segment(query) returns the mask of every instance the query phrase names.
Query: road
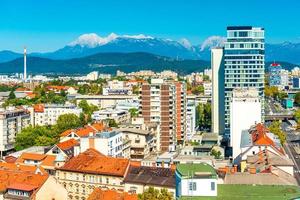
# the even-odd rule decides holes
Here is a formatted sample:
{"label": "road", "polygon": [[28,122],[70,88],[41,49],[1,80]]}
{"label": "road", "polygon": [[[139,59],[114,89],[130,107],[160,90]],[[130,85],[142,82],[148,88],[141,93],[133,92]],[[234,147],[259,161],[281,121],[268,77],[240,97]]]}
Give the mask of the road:
{"label": "road", "polygon": [[288,130],[288,125],[285,123],[282,124],[282,129],[285,131],[286,135],[287,141],[283,146],[283,147],[285,151],[288,155],[291,160],[292,158],[292,160],[294,164],[294,175],[298,183],[299,186],[300,184],[300,155],[297,154],[294,148],[294,146],[299,146],[299,143],[293,142],[292,143],[291,139],[294,138],[296,132],[294,131]]}

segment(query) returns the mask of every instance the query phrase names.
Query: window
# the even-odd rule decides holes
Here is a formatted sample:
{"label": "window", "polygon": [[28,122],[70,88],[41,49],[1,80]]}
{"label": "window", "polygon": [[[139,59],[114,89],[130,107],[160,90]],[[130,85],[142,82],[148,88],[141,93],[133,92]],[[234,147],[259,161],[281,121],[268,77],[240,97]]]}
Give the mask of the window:
{"label": "window", "polygon": [[192,191],[196,191],[197,185],[196,187],[196,182],[190,182],[189,185],[189,190]]}
{"label": "window", "polygon": [[215,182],[211,182],[211,191],[215,191]]}

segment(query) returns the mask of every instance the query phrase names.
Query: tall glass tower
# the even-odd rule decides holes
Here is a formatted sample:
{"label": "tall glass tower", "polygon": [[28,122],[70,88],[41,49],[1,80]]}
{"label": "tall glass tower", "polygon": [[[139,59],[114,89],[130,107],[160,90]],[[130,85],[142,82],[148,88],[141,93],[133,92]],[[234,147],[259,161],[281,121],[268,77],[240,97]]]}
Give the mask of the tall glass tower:
{"label": "tall glass tower", "polygon": [[234,88],[256,88],[259,92],[259,97],[261,98],[262,106],[262,117],[264,113],[264,70],[265,66],[264,59],[265,61],[264,40],[264,28],[248,26],[228,26],[227,29],[227,40],[225,43],[224,58],[225,94],[225,130],[227,134],[230,129],[230,104],[232,96],[232,92]]}

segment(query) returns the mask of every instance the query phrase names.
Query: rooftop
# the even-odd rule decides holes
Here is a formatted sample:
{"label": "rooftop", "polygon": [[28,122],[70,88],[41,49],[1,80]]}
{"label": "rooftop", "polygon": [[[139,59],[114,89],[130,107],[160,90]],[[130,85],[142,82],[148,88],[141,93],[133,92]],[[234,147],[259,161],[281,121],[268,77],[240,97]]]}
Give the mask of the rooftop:
{"label": "rooftop", "polygon": [[79,142],[77,140],[73,139],[70,139],[68,140],[57,144],[57,147],[64,151],[72,148],[75,146],[79,145]]}
{"label": "rooftop", "polygon": [[46,167],[46,166],[50,167],[54,167],[54,162],[56,158],[56,156],[54,155],[50,155],[34,153],[23,153],[16,161],[16,163],[20,163],[24,164],[25,160],[28,160],[39,161],[41,166]]}
{"label": "rooftop", "polygon": [[174,170],[167,168],[149,167],[141,166],[130,166],[130,167],[126,176],[124,180],[124,182],[130,183],[134,183],[151,186],[152,185],[157,186],[161,186],[175,188],[176,185],[175,182]]}
{"label": "rooftop", "polygon": [[120,158],[116,158],[105,156],[99,152],[94,149],[89,149],[82,153],[81,153],[77,156],[72,158],[68,161],[66,162],[64,166],[58,168],[58,170],[75,172],[93,174],[99,174],[115,176],[124,177],[128,166],[129,164],[129,160],[127,159]]}
{"label": "rooftop", "polygon": [[196,164],[190,163],[192,164],[178,164],[176,167],[176,171],[182,176],[187,178],[194,177],[199,177],[203,176],[206,177],[208,176],[212,178],[216,177],[216,172],[214,168],[210,165],[206,163],[202,163]]}
{"label": "rooftop", "polygon": [[138,200],[138,198],[136,194],[130,194],[126,192],[120,192],[113,190],[103,190],[99,188],[95,188],[94,190],[89,196],[87,200],[122,200]]}
{"label": "rooftop", "polygon": [[247,184],[266,185],[297,185],[297,184],[296,180],[292,177],[289,178],[285,177],[281,177],[276,175],[272,173],[265,173],[251,174],[246,172],[242,173],[240,172],[236,172],[238,173],[230,174],[226,174],[224,181],[224,184]]}
{"label": "rooftop", "polygon": [[13,164],[3,165],[1,162],[0,173],[0,190],[1,192],[6,191],[7,188],[16,189],[26,191],[31,191],[42,186],[47,179],[49,174],[45,173],[41,174],[39,168],[34,166],[18,166],[17,164]]}

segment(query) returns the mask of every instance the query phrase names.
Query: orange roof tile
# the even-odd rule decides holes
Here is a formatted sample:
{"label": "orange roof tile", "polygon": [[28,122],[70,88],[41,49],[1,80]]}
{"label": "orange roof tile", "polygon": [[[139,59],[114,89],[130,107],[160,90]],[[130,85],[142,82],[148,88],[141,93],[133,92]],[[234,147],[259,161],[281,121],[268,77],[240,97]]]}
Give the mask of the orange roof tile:
{"label": "orange roof tile", "polygon": [[96,134],[94,133],[99,132],[109,129],[102,123],[95,123],[91,125],[87,125],[84,127],[79,128],[75,130],[70,129],[63,132],[63,133],[59,136],[64,137],[68,135],[72,132],[76,133],[79,137],[83,137],[87,136],[91,133]]}
{"label": "orange roof tile", "polygon": [[26,191],[32,191],[37,188],[39,187],[36,185],[32,185],[21,183],[13,183],[7,186],[8,189],[12,189]]}
{"label": "orange roof tile", "polygon": [[24,164],[24,161],[27,160],[34,160],[39,161],[42,163],[39,165],[44,166],[49,166],[54,167],[55,165],[54,160],[55,162],[56,156],[54,155],[50,155],[34,153],[22,153],[20,157],[16,160],[16,163],[20,163]]}
{"label": "orange roof tile", "polygon": [[[29,172],[34,173],[37,169],[38,167],[37,166],[27,165],[21,165],[14,163],[0,163],[0,170],[4,170],[19,171]],[[47,174],[47,173],[41,166],[39,169],[43,174]]]}
{"label": "orange roof tile", "polygon": [[34,112],[44,112],[44,105],[42,104],[37,104],[33,106],[34,110]]}
{"label": "orange roof tile", "polygon": [[126,170],[129,164],[129,160],[127,159],[120,158],[116,158],[105,156],[99,152],[94,149],[89,149],[75,157],[71,158],[70,160],[66,162],[64,166],[58,168],[58,170],[67,171],[80,172],[82,173],[99,174],[115,176],[124,177],[126,172]]}
{"label": "orange roof tile", "polygon": [[284,153],[283,149],[275,145],[275,142],[266,134],[270,131],[262,124],[260,123],[255,126],[255,129],[251,130],[251,132],[250,133],[252,138],[253,144],[258,145],[271,146],[280,152],[284,154]]}
{"label": "orange roof tile", "polygon": [[21,92],[22,91],[30,91],[30,89],[22,87],[21,88],[17,88],[15,91]]}
{"label": "orange roof tile", "polygon": [[67,150],[79,144],[77,140],[73,139],[69,139],[69,140],[56,144],[58,145],[56,146],[62,150]]}
{"label": "orange roof tile", "polygon": [[67,130],[60,134],[61,137],[64,137],[68,135],[75,130],[70,129],[68,130]]}
{"label": "orange roof tile", "polygon": [[95,188],[93,192],[90,195],[87,200],[137,200],[138,198],[136,194],[130,194],[126,192],[120,192],[112,190],[103,190],[99,188]]}
{"label": "orange roof tile", "polygon": [[6,156],[4,159],[5,162],[8,163],[15,163],[17,159],[16,157],[12,156]]}
{"label": "orange roof tile", "polygon": [[58,91],[63,90],[67,90],[71,87],[67,86],[59,86],[51,85],[46,87],[48,88],[46,89],[51,90],[57,90]]}
{"label": "orange roof tile", "polygon": [[38,167],[32,166],[19,166],[16,164],[10,164],[6,163],[4,166],[1,162],[0,167],[0,191],[6,191],[8,187],[9,188],[13,188],[28,191],[29,189],[32,190],[40,188],[48,178],[48,174],[46,173],[41,174],[37,173],[36,174],[37,168]]}
{"label": "orange roof tile", "polygon": [[45,159],[46,155],[45,154],[31,153],[22,153],[20,157],[19,157],[17,161],[20,159],[25,160],[35,160],[40,161],[44,159]]}

